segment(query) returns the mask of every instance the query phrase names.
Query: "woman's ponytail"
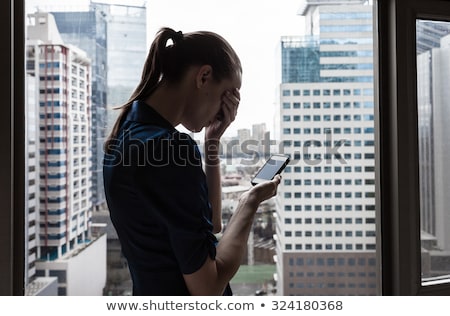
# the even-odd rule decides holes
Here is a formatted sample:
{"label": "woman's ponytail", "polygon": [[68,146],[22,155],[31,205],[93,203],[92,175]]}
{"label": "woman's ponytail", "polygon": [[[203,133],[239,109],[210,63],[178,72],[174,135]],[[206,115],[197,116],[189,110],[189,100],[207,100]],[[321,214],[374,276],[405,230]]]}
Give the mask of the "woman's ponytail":
{"label": "woman's ponytail", "polygon": [[170,28],[161,28],[157,34],[151,46],[142,71],[141,80],[129,99],[125,104],[115,109],[120,109],[121,111],[106,141],[105,140],[104,150],[106,153],[110,152],[111,146],[113,142],[118,136],[118,132],[121,125],[135,100],[144,99],[150,95],[157,87],[162,77],[164,65],[171,62],[166,60],[167,56],[167,43],[170,38],[174,43],[178,43],[181,40],[183,36],[181,32],[177,32]]}
{"label": "woman's ponytail", "polygon": [[[150,96],[157,88],[161,81],[169,83],[175,83],[182,79],[183,76],[189,67],[195,65],[210,65],[213,70],[213,78],[218,81],[231,77],[238,72],[242,73],[240,61],[236,53],[226,40],[217,34],[212,32],[203,31],[184,34],[181,31],[177,32],[170,28],[161,28],[153,41],[144,65],[140,81],[127,103],[120,107],[121,111],[105,143],[105,152],[110,153],[112,142],[117,138],[120,127],[135,100],[144,100]],[[168,45],[169,39],[174,43]]]}

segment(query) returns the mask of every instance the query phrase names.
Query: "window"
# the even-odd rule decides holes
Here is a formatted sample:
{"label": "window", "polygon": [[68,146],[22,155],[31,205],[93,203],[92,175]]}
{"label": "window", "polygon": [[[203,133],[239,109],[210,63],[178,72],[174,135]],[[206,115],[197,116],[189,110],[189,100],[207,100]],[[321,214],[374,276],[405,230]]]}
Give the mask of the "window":
{"label": "window", "polygon": [[[438,273],[436,279],[430,279],[428,274],[423,275],[423,268],[427,269],[421,253],[425,240],[421,236],[428,236],[422,232],[427,218],[424,213],[427,209],[424,203],[428,200],[423,192],[425,180],[433,176],[433,172],[424,170],[423,165],[430,162],[425,157],[425,132],[430,131],[430,125],[425,124],[427,120],[427,113],[422,102],[426,93],[439,86],[430,85],[425,89],[421,88],[428,82],[422,72],[432,68],[424,68],[423,60],[420,53],[424,48],[421,44],[421,37],[417,36],[426,21],[446,22],[444,26],[450,21],[450,2],[430,0],[396,1],[379,1],[379,20],[393,8],[402,13],[379,25],[380,38],[384,38],[385,46],[379,50],[380,86],[388,89],[380,94],[379,102],[384,105],[378,109],[383,122],[374,128],[385,131],[380,136],[379,145],[381,154],[375,164],[380,171],[380,189],[377,201],[378,214],[383,213],[384,217],[379,224],[385,228],[389,227],[381,238],[383,272],[382,277],[383,294],[393,295],[450,294],[450,277]],[[437,33],[427,27],[426,32],[434,35],[435,40]],[[441,146],[439,136],[434,147]],[[441,198],[436,195],[434,202],[439,203]],[[433,108],[439,111],[437,104],[432,104]],[[434,43],[425,46],[429,50]],[[448,177],[439,176],[448,182]],[[390,99],[396,92],[398,97]],[[388,64],[395,65],[389,70]],[[391,211],[382,213],[386,208]],[[384,76],[384,70],[390,75]],[[399,117],[394,113],[402,113]],[[444,243],[440,247],[449,245]],[[365,245],[370,248],[374,245]],[[389,154],[385,150],[391,150]]]}
{"label": "window", "polygon": [[[421,215],[424,210],[421,179],[425,177],[424,171],[418,168],[420,162],[425,161],[419,139],[420,131],[418,118],[423,119],[425,113],[419,110],[419,99],[422,95],[416,88],[420,87],[418,76],[420,72],[417,51],[416,33],[418,29],[416,22],[435,21],[446,22],[450,21],[450,7],[448,1],[424,0],[380,0],[375,3],[378,11],[377,17],[381,44],[378,53],[378,64],[374,67],[380,67],[379,77],[381,90],[372,92],[384,106],[380,109],[375,102],[374,109],[382,120],[377,121],[376,131],[382,131],[378,139],[379,153],[375,166],[377,173],[382,175],[377,181],[378,194],[376,207],[378,227],[383,226],[384,235],[377,234],[377,240],[381,245],[382,252],[379,256],[383,267],[382,284],[382,294],[406,295],[427,294],[449,294],[448,278],[441,274],[438,280],[422,279],[421,247],[426,237],[416,228],[425,223]],[[25,49],[21,37],[23,33],[23,1],[0,1],[0,6],[5,27],[1,28],[0,33],[3,42],[14,43],[10,50],[2,50],[3,75],[2,95],[9,100],[4,104],[13,105],[3,107],[0,127],[4,136],[4,146],[10,149],[11,155],[1,155],[0,165],[8,171],[2,173],[0,228],[2,235],[1,251],[4,255],[0,263],[2,271],[12,271],[11,274],[2,273],[0,285],[0,294],[5,295],[15,294],[22,295],[24,240],[23,223],[24,195],[24,173],[23,132],[25,125],[21,119],[24,109],[23,91],[25,75],[22,70],[25,60],[21,57]],[[367,97],[361,89],[352,89],[353,96]],[[354,101],[353,108],[364,109],[364,101]],[[341,288],[346,284],[330,284],[330,288]],[[385,209],[391,210],[381,218],[377,216]],[[10,124],[11,113],[15,116],[14,125]],[[11,41],[10,35],[14,33],[15,41]],[[323,107],[330,107],[330,103],[323,103]],[[363,246],[372,249],[374,244]],[[312,246],[309,244],[304,247],[311,250]],[[358,244],[354,248],[361,249],[362,245]],[[301,209],[301,205],[296,205],[295,209]],[[375,265],[375,261],[370,261],[370,265]],[[15,17],[13,26],[11,16]],[[415,278],[411,284],[411,275]],[[361,230],[354,234],[362,234]],[[322,96],[326,95],[324,90]]]}
{"label": "window", "polygon": [[[423,249],[421,253],[421,272],[423,285],[432,284],[438,282],[450,282],[450,256],[446,251],[450,246],[450,223],[448,219],[450,215],[448,189],[450,182],[450,175],[448,165],[450,158],[450,138],[447,131],[447,123],[450,116],[450,107],[448,103],[448,86],[440,79],[450,76],[449,64],[450,54],[449,46],[450,34],[450,22],[442,21],[417,19],[416,25],[417,61],[417,98],[419,153],[420,221],[420,239]],[[429,48],[425,38],[429,33],[433,34],[433,47]]]}

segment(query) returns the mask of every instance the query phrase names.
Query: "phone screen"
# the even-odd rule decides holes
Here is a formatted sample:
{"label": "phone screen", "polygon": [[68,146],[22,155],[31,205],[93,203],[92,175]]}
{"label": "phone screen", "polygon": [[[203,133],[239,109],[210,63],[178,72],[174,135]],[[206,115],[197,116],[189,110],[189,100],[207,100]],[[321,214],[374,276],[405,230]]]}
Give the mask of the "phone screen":
{"label": "phone screen", "polygon": [[285,167],[289,161],[289,157],[288,156],[278,155],[273,155],[258,172],[252,181],[252,184],[256,184],[264,181],[271,180],[273,179],[275,175],[281,172]]}

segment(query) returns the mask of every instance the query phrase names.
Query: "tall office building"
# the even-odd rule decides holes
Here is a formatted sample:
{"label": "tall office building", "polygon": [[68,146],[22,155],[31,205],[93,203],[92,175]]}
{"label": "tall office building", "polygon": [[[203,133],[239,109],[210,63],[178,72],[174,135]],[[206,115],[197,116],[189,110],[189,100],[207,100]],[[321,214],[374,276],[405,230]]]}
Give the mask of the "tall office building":
{"label": "tall office building", "polygon": [[27,256],[25,256],[25,285],[28,285],[33,279],[35,275],[35,262],[37,258],[38,240],[39,236],[38,233],[39,227],[38,223],[39,205],[39,156],[38,119],[39,115],[35,97],[36,93],[35,76],[28,74],[26,78],[27,103],[26,126],[26,146],[25,151],[26,157],[25,161],[26,163],[25,196],[26,224],[25,228],[27,244]]}
{"label": "tall office building", "polygon": [[301,2],[300,14],[305,17],[307,34],[301,37],[285,37],[281,39],[282,67],[282,81],[280,95],[280,133],[284,152],[290,154],[292,159],[283,176],[283,184],[279,190],[276,239],[277,291],[279,295],[376,295],[377,273],[376,263],[375,212],[373,49],[372,6],[365,1],[314,0]]}
{"label": "tall office building", "polygon": [[[40,1],[28,0],[28,11],[48,11],[54,15],[58,29],[64,42],[78,47],[85,51],[91,60],[92,78],[91,126],[92,132],[92,185],[91,189],[94,208],[98,211],[93,214],[94,225],[102,225],[108,214],[106,207],[103,185],[102,163],[103,157],[103,144],[119,112],[113,108],[126,102],[137,85],[140,78],[142,69],[147,53],[146,13],[145,1],[125,1],[113,4],[101,0],[95,1],[86,0],[77,2],[63,1]],[[123,260],[117,238],[113,227],[108,227],[108,280],[104,292],[118,294],[127,292],[129,287],[129,275],[127,266],[123,264]],[[124,283],[126,290],[121,286],[117,283]],[[118,279],[118,275],[128,277]]]}
{"label": "tall office building", "polygon": [[[58,294],[58,283],[56,277],[37,277],[36,268],[36,261],[38,260],[39,248],[40,219],[39,215],[40,187],[39,149],[40,145],[39,138],[39,107],[37,103],[38,88],[35,74],[27,73],[25,81],[26,104],[25,127],[26,125],[25,134],[26,143],[25,152],[25,166],[26,170],[25,175],[25,234],[26,238],[25,249],[26,249],[24,279],[25,295],[41,296],[45,295],[54,296]],[[33,65],[29,64],[30,68]]]}
{"label": "tall office building", "polygon": [[[91,172],[91,62],[85,52],[76,47],[64,44],[58,32],[53,16],[47,13],[37,13],[29,16],[34,21],[27,29],[27,68],[28,78],[34,78],[36,90],[35,100],[39,108],[38,113],[39,117],[36,131],[39,151],[39,215],[35,217],[39,225],[38,253],[35,263],[35,277],[58,277],[58,295],[101,295],[106,277],[106,237],[92,238],[90,231],[92,211]],[[87,290],[85,285],[88,281],[90,286]],[[31,93],[28,99],[34,99]],[[32,108],[33,103],[27,105]],[[28,120],[33,120],[32,115]]]}
{"label": "tall office building", "polygon": [[449,34],[450,28],[448,22],[419,20],[416,24],[416,30],[417,40],[416,38],[417,54],[419,55],[422,53],[431,51],[434,48],[441,48],[441,39],[445,36]]}
{"label": "tall office building", "polygon": [[248,154],[249,148],[248,148],[250,140],[251,140],[251,130],[247,128],[237,129],[237,141],[230,149],[229,146],[225,146],[225,149],[227,154],[231,154],[235,156],[241,156],[244,154]]}
{"label": "tall office building", "polygon": [[270,154],[270,133],[266,128],[266,124],[264,123],[260,123],[258,124],[253,124],[252,127],[252,140],[256,141],[257,145],[255,149],[263,157]]}
{"label": "tall office building", "polygon": [[450,138],[447,131],[447,119],[450,114],[448,104],[449,94],[447,79],[450,72],[450,24],[430,21],[417,21],[417,79],[418,101],[418,127],[419,147],[420,201],[421,219],[420,223],[422,246],[422,278],[433,278],[437,276],[449,274],[450,268],[450,236],[448,229],[450,222],[448,215],[448,206],[450,202],[448,193],[450,189],[449,172],[447,166],[450,155]]}
{"label": "tall office building", "polygon": [[146,7],[124,4],[111,4],[91,1],[89,5],[76,11],[66,11],[72,8],[68,5],[58,7],[59,12],[51,10],[62,38],[64,42],[78,47],[87,52],[92,62],[92,182],[93,204],[98,209],[105,209],[106,201],[103,186],[102,162],[103,156],[103,145],[118,113],[113,108],[127,101],[138,82],[147,51],[146,42]]}
{"label": "tall office building", "polygon": [[123,104],[127,101],[136,87],[141,77],[142,69],[148,52],[147,41],[147,13],[145,4],[140,6],[139,5],[117,4],[109,4],[97,2],[91,2],[91,9],[100,12],[104,14],[107,22],[106,26],[107,68],[108,73],[107,88],[108,101],[107,106],[107,134],[111,129],[119,112],[113,108]]}
{"label": "tall office building", "polygon": [[96,208],[105,208],[105,196],[103,186],[102,166],[103,152],[103,146],[106,135],[106,130],[107,80],[106,27],[106,20],[105,16],[102,12],[90,9],[90,11],[74,12],[51,12],[55,19],[60,34],[64,42],[80,48],[85,51],[91,60],[92,78],[91,117],[92,143],[91,141],[92,161],[92,193],[93,203]]}

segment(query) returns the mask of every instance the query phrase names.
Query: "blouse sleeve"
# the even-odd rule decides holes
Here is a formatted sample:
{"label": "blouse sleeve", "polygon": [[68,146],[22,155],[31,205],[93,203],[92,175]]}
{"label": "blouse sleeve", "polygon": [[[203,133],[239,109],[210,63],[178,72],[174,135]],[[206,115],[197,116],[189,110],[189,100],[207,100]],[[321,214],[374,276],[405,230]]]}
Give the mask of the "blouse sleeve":
{"label": "blouse sleeve", "polygon": [[189,274],[198,270],[204,263],[207,257],[215,259],[215,245],[217,241],[212,232],[211,214],[211,207],[209,201],[205,175],[202,168],[201,156],[196,144],[188,135],[177,133],[170,139],[163,139],[146,147],[145,168],[138,168],[143,171],[137,174],[138,186],[141,190],[142,196],[150,203],[152,212],[157,212],[156,216],[165,227],[167,231],[167,235],[175,257],[183,274]]}

